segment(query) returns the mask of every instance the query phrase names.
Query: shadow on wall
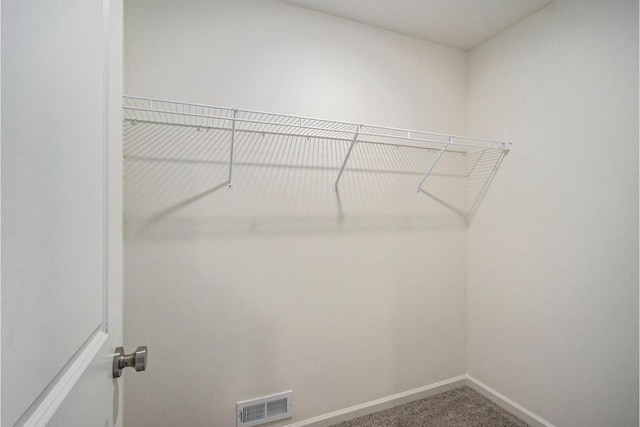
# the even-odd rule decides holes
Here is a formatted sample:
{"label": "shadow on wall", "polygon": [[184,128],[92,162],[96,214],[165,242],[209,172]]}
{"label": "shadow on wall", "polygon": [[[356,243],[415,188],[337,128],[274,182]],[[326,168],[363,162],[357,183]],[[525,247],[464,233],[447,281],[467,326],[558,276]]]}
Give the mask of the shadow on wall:
{"label": "shadow on wall", "polygon": [[422,187],[416,192],[417,185],[436,159],[438,151],[387,145],[356,144],[336,192],[332,189],[349,144],[345,141],[250,133],[237,135],[231,180],[234,185],[229,189],[230,132],[148,123],[134,123],[127,121],[124,126],[125,190],[125,227],[128,235],[145,234],[152,230],[155,237],[181,238],[235,235],[409,231],[420,229],[447,229],[464,227],[473,217],[504,157],[502,150],[481,149],[468,153],[447,152],[443,155]]}
{"label": "shadow on wall", "polygon": [[126,325],[136,325],[125,331],[127,345],[144,341],[156,354],[155,367],[168,366],[187,349],[197,356],[179,370],[149,369],[146,376],[132,377],[126,384],[132,404],[125,407],[128,423],[159,426],[196,425],[234,426],[234,402],[294,388],[298,420],[459,375],[465,370],[466,213],[487,184],[502,157],[493,152],[445,153],[418,194],[416,187],[435,159],[438,151],[368,144],[356,144],[336,193],[333,186],[349,144],[345,141],[242,133],[237,135],[232,174],[233,189],[227,188],[229,168],[229,132],[128,121],[125,125],[125,231]]}

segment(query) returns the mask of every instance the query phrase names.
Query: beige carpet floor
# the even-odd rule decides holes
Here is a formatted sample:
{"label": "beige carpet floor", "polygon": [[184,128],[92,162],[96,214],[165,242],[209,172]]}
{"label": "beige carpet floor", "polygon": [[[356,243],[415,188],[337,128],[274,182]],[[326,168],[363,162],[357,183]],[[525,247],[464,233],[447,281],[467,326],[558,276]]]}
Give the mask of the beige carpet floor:
{"label": "beige carpet floor", "polygon": [[389,409],[335,425],[334,427],[436,427],[527,427],[526,423],[496,405],[488,399],[466,386]]}

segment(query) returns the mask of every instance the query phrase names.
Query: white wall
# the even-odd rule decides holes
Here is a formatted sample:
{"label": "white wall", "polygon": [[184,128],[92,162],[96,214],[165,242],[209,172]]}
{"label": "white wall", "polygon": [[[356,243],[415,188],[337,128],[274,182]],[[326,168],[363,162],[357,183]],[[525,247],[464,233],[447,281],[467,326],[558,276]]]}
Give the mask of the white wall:
{"label": "white wall", "polygon": [[469,53],[468,130],[470,134],[507,138],[515,142],[469,232],[469,314],[468,373],[558,426],[638,426],[638,1],[594,1],[558,0]]}
{"label": "white wall", "polygon": [[[226,144],[196,142],[193,135],[179,143],[163,139],[166,134],[140,125],[126,130],[135,142],[125,148],[126,256],[126,346],[149,345],[149,371],[127,377],[126,425],[234,426],[235,401],[293,388],[296,421],[460,375],[466,372],[466,228],[455,216],[415,193],[414,187],[429,162],[402,150],[354,152],[352,167],[369,170],[391,155],[399,162],[394,169],[412,169],[412,174],[345,171],[339,195],[331,189],[345,146],[284,141],[270,145],[240,141],[233,190],[215,190],[224,179],[225,166],[216,163],[217,149],[225,150]],[[344,120],[464,133],[466,120],[466,53],[273,1],[169,1],[133,0],[126,3],[125,93]],[[290,166],[273,168],[268,165],[296,157]]]}
{"label": "white wall", "polygon": [[271,1],[244,0],[240,2],[191,0],[185,2],[133,0],[126,3],[126,70],[125,93],[228,106],[375,124],[423,128],[428,125],[432,131],[465,132],[465,73],[466,55],[460,50],[422,41],[298,7]]}

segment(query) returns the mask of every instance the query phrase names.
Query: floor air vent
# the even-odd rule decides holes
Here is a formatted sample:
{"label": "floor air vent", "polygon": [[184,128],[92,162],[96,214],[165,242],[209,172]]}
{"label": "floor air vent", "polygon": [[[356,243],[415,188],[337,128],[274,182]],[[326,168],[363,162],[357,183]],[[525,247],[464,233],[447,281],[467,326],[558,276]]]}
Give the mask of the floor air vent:
{"label": "floor air vent", "polygon": [[237,403],[237,426],[247,427],[260,425],[266,423],[282,419],[288,418],[292,416],[292,391],[280,393],[256,399],[242,401]]}

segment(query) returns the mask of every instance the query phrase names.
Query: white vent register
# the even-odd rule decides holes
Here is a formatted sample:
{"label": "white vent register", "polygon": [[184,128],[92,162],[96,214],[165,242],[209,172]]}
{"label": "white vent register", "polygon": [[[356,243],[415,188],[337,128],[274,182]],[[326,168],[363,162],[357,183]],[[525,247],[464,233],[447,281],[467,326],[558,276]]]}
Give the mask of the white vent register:
{"label": "white vent register", "polygon": [[274,421],[292,417],[292,390],[289,391],[255,399],[248,400],[237,402],[236,411],[237,421],[236,425],[244,427],[255,426]]}

